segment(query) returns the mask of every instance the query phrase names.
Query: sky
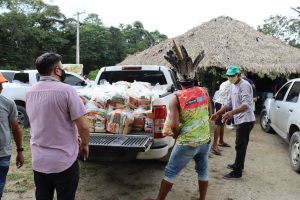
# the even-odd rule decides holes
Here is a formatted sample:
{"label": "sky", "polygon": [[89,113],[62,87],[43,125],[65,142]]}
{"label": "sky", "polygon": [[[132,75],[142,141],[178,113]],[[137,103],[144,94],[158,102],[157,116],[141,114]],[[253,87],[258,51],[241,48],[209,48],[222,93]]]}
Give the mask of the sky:
{"label": "sky", "polygon": [[170,38],[183,34],[189,30],[200,25],[205,22],[209,21],[220,16],[228,16],[240,21],[244,22],[255,28],[259,25],[263,24],[263,20],[267,19],[272,15],[278,14],[289,17],[298,17],[297,13],[290,8],[300,6],[300,1],[296,0],[208,0],[206,1],[200,0],[117,0],[44,0],[46,3],[59,6],[62,13],[68,17],[76,18],[75,13],[80,12],[86,12],[79,17],[81,22],[89,13],[96,13],[102,21],[105,27],[113,26],[118,27],[120,23],[127,24],[131,24],[136,21],[140,21],[144,25],[144,29],[151,31],[157,30],[161,33],[166,35]]}

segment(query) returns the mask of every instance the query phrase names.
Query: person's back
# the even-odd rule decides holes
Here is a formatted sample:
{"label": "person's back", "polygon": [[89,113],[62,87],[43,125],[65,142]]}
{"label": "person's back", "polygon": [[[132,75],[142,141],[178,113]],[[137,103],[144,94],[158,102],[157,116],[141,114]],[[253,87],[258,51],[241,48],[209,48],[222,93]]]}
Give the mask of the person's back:
{"label": "person's back", "polygon": [[170,126],[173,133],[173,137],[176,141],[171,153],[168,163],[165,169],[165,177],[163,178],[156,200],[164,200],[172,187],[176,177],[180,172],[191,160],[195,160],[195,169],[198,175],[199,195],[199,199],[203,200],[205,199],[208,185],[208,153],[210,145],[209,122],[210,100],[207,92],[208,91],[201,87],[194,86],[196,74],[195,69],[198,64],[204,57],[204,51],[200,52],[193,63],[185,48],[181,44],[180,50],[174,42],[173,49],[167,52],[167,54],[164,58],[173,66],[180,85],[182,90],[177,92],[175,96],[171,99],[169,107]]}
{"label": "person's back", "polygon": [[[34,174],[34,181],[36,188],[35,196],[37,200],[44,199],[53,199],[54,191],[56,190],[58,200],[68,199],[69,200],[75,199],[75,194],[77,189],[79,178],[79,166],[77,160],[78,153],[85,158],[87,157],[89,152],[88,143],[89,130],[88,125],[84,118],[86,111],[83,103],[74,89],[70,86],[62,83],[66,76],[61,62],[62,58],[60,55],[53,53],[45,53],[37,58],[35,64],[38,71],[41,76],[39,82],[30,88],[26,95],[26,109],[29,119],[31,127],[30,133],[31,135],[30,144],[32,156],[32,166]],[[81,138],[81,143],[78,145],[78,134]]]}
{"label": "person's back", "polygon": [[[33,156],[33,168],[38,171],[46,173],[54,173],[62,171],[71,166],[76,159],[78,154],[77,132],[76,126],[74,120],[81,116],[84,109],[83,105],[78,101],[74,101],[74,96],[77,95],[75,90],[69,85],[56,81],[49,76],[47,80],[44,79],[29,89],[26,100],[27,104],[26,106],[29,119],[31,126],[31,148]],[[62,160],[58,163],[57,160],[58,156]],[[46,153],[47,157],[44,156]]]}
{"label": "person's back", "polygon": [[180,126],[181,132],[177,140],[177,145],[189,145],[196,146],[204,144],[207,144],[210,139],[209,128],[209,109],[208,111],[209,103],[209,98],[207,92],[203,88],[199,87],[190,87],[192,88],[185,89],[180,91],[176,94],[178,98],[180,109]]}
{"label": "person's back", "polygon": [[23,151],[22,144],[22,135],[21,130],[18,124],[17,109],[16,105],[14,101],[3,96],[1,93],[3,89],[3,83],[8,82],[0,71],[0,200],[1,200],[6,180],[6,177],[9,170],[11,156],[12,152],[11,137],[11,132],[15,142],[17,150],[16,159],[16,165],[19,169],[23,164],[24,160],[22,152]]}
{"label": "person's back", "polygon": [[14,102],[10,99],[7,98],[0,94],[0,131],[1,135],[0,136],[0,146],[1,144],[0,153],[0,157],[6,156],[11,154],[12,149],[11,145],[11,141],[10,128],[9,120],[13,120],[15,117],[16,119],[17,113],[12,111],[14,111]]}
{"label": "person's back", "polygon": [[222,82],[219,88],[219,92],[217,98],[216,97],[215,102],[219,103],[223,105],[226,104],[230,94],[231,83],[227,80],[223,82]]}

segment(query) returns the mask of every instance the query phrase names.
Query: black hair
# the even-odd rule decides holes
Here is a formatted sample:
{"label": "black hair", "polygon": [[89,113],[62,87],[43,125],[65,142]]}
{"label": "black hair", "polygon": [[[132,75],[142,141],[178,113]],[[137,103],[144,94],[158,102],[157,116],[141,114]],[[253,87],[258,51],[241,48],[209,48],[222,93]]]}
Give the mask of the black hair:
{"label": "black hair", "polygon": [[193,80],[179,81],[180,85],[181,85],[186,88],[194,86],[195,82],[194,78]]}
{"label": "black hair", "polygon": [[62,61],[62,56],[58,54],[50,52],[50,53],[48,52],[41,55],[36,59],[35,64],[36,68],[38,71],[40,75],[50,75],[55,65],[61,61]]}

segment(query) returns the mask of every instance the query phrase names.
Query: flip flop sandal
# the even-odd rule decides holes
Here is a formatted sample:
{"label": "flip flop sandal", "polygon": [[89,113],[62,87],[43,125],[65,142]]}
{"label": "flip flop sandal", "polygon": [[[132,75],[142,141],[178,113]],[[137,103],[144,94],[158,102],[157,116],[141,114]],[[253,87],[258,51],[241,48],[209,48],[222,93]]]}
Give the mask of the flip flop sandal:
{"label": "flip flop sandal", "polygon": [[222,155],[221,152],[213,148],[211,148],[211,152],[216,155],[221,156]]}
{"label": "flip flop sandal", "polygon": [[225,147],[232,147],[230,145],[224,142],[223,144],[218,144],[218,146]]}

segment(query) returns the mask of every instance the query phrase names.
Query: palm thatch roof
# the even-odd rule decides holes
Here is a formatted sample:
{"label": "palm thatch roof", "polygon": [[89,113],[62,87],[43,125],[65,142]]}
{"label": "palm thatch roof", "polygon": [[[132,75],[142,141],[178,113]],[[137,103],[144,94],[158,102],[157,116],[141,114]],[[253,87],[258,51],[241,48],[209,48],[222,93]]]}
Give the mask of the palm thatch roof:
{"label": "palm thatch roof", "polygon": [[[185,46],[192,59],[193,59],[198,55],[201,50],[205,50],[205,57],[199,65],[198,67],[206,68],[207,67],[216,67],[225,68],[231,65],[236,65],[247,71],[261,74],[292,73],[300,73],[300,50],[289,45],[285,44],[281,41],[257,31],[245,23],[225,16],[221,16],[202,24],[175,38],[173,38],[179,46],[180,43]],[[172,48],[172,40],[171,38],[141,52],[129,56],[118,65],[148,64],[170,66],[170,64],[162,57],[167,54],[165,53]]]}

